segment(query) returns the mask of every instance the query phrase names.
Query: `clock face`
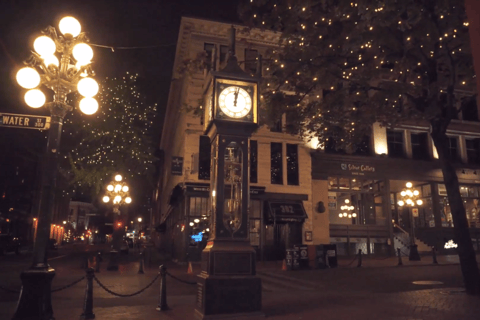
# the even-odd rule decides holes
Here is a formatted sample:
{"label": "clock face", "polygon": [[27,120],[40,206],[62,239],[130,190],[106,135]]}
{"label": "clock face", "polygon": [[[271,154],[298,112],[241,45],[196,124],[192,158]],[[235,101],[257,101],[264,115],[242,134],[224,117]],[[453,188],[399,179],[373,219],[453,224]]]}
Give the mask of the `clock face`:
{"label": "clock face", "polygon": [[236,86],[228,86],[219,93],[218,100],[218,105],[222,111],[228,116],[232,118],[237,118],[237,119],[245,117],[249,113],[252,108],[252,99],[249,93],[244,89],[240,87]]}

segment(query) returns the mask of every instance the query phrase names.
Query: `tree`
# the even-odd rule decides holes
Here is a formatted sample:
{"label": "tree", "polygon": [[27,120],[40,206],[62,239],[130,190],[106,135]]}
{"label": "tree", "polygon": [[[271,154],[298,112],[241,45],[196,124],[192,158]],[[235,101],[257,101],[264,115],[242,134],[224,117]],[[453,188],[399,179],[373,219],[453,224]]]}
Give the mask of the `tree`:
{"label": "tree", "polygon": [[480,276],[468,228],[468,222],[460,193],[457,175],[448,152],[448,140],[446,131],[452,121],[476,99],[474,75],[468,35],[468,25],[463,0],[340,0],[294,1],[256,0],[241,9],[245,21],[252,26],[278,31],[280,35],[279,46],[269,54],[266,67],[267,73],[262,93],[269,120],[273,120],[288,111],[293,134],[319,138],[320,144],[334,143],[337,148],[352,149],[359,145],[375,122],[391,127],[408,121],[430,124],[430,134],[438,153],[452,213],[462,273],[467,293],[480,295]]}
{"label": "tree", "polygon": [[120,173],[129,179],[129,185],[149,185],[153,188],[153,180],[156,145],[156,104],[148,101],[140,92],[138,85],[138,74],[127,74],[123,77],[117,78],[107,78],[102,81],[97,99],[99,103],[99,111],[94,115],[88,116],[75,112],[70,113],[64,127],[62,146],[64,147],[63,156],[62,170],[70,179],[70,190],[64,190],[65,194],[75,189],[94,195],[100,193],[104,186],[116,173]]}

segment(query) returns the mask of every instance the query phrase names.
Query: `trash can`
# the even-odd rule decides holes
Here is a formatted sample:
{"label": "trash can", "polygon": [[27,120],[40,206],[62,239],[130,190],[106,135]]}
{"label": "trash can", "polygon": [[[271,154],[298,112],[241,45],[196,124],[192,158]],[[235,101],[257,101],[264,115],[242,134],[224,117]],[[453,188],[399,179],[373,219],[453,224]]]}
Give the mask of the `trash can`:
{"label": "trash can", "polygon": [[286,257],[285,255],[286,265],[287,271],[289,271],[293,269],[293,249],[286,249]]}
{"label": "trash can", "polygon": [[305,245],[295,245],[294,248],[299,254],[299,269],[308,269],[309,267],[308,247]]}
{"label": "trash can", "polygon": [[334,244],[327,244],[325,245],[319,245],[315,247],[316,258],[315,259],[315,268],[321,269],[328,268],[333,268],[338,266],[337,255],[336,245]]}

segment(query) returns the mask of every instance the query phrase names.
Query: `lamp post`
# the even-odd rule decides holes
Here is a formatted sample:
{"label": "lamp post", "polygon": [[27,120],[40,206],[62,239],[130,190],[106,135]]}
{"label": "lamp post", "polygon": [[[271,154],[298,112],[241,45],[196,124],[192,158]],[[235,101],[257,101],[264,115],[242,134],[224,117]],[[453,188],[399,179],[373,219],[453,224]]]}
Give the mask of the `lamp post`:
{"label": "lamp post", "polygon": [[[112,181],[108,184],[106,189],[106,193],[102,200],[105,204],[111,202],[113,205],[113,212],[118,215],[121,214],[120,210],[120,206],[124,204],[129,204],[133,201],[129,193],[129,187],[126,183],[121,175],[117,174],[114,178],[114,181]],[[114,236],[113,243],[114,249],[119,250],[120,242],[118,238]],[[114,232],[114,235],[119,235],[123,234],[124,228],[117,225],[116,230],[120,232]]]}
{"label": "lamp post", "polygon": [[410,226],[410,246],[409,261],[421,261],[418,251],[418,247],[415,242],[415,233],[413,212],[407,207],[411,207],[413,210],[413,207],[423,205],[423,200],[419,199],[420,195],[420,192],[414,188],[412,182],[407,182],[405,187],[400,193],[401,199],[396,203],[401,207],[405,207],[409,210]]}
{"label": "lamp post", "polygon": [[[33,43],[34,50],[30,59],[25,62],[26,66],[17,72],[16,78],[20,86],[26,89],[31,89],[25,93],[25,101],[28,106],[35,108],[46,106],[50,112],[51,124],[48,134],[47,149],[44,157],[41,196],[41,202],[34,248],[32,266],[21,274],[22,284],[22,290],[13,319],[53,319],[53,313],[51,302],[51,282],[56,272],[47,264],[46,253],[54,204],[54,197],[58,167],[58,157],[63,121],[66,114],[74,108],[67,104],[67,94],[77,91],[86,97],[80,101],[79,107],[82,112],[89,115],[94,114],[98,108],[98,103],[93,97],[99,90],[97,82],[89,76],[94,75],[90,65],[93,54],[91,47],[87,44],[88,40],[85,34],[81,32],[81,25],[74,17],[64,17],[59,24],[61,35],[57,35],[56,29],[50,26]],[[37,88],[42,85],[42,89],[50,89],[54,93],[52,102],[46,102],[46,97],[42,90]]]}

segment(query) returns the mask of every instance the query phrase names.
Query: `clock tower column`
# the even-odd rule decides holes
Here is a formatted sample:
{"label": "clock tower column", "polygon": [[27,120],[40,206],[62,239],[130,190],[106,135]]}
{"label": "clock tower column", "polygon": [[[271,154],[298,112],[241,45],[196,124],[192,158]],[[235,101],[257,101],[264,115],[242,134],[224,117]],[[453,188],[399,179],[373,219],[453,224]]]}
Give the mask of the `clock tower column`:
{"label": "clock tower column", "polygon": [[[235,30],[232,26],[229,53],[226,67],[220,71],[212,70],[207,76],[205,91],[205,134],[209,136],[211,143],[211,172],[210,193],[211,215],[210,237],[202,254],[201,272],[198,276],[198,287],[195,314],[199,319],[221,319],[242,316],[261,316],[261,279],[256,276],[256,265],[255,250],[250,246],[248,224],[249,190],[249,138],[258,126],[258,109],[257,111],[259,73],[253,76],[246,73],[239,67],[235,55]],[[261,69],[260,58],[256,68]]]}

